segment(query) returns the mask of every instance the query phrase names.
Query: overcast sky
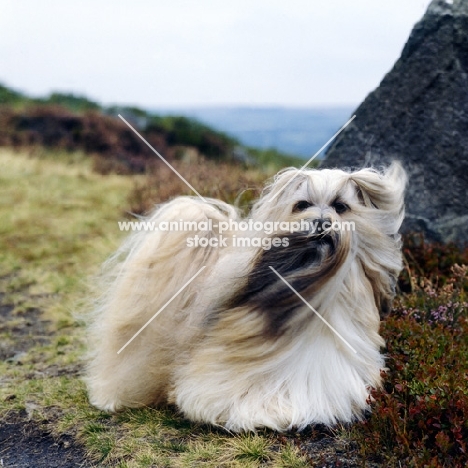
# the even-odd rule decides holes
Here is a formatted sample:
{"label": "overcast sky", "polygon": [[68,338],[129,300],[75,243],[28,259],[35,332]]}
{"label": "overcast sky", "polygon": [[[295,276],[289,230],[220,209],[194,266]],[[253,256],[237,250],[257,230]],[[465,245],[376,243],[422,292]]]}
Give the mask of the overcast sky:
{"label": "overcast sky", "polygon": [[301,106],[358,104],[377,85],[399,56],[413,26],[422,16],[431,0],[134,0],[84,0],[71,2],[56,0],[0,0],[0,82],[34,95],[42,95],[54,90],[80,93],[105,104],[122,103],[150,107],[209,105],[270,105]]}

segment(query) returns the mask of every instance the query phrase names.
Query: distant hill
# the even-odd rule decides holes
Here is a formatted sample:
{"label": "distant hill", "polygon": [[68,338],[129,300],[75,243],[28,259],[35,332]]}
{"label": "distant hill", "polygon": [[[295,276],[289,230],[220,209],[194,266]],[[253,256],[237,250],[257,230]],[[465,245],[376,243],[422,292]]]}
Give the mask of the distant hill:
{"label": "distant hill", "polygon": [[162,154],[170,160],[198,157],[224,163],[238,164],[263,168],[277,168],[302,164],[302,159],[273,150],[264,150],[244,145],[235,138],[221,131],[216,130],[190,116],[178,115],[159,115],[136,107],[122,106],[103,106],[82,96],[72,94],[54,93],[42,98],[31,98],[25,94],[0,84],[0,146],[21,148],[28,147],[41,147],[69,151],[82,151],[89,155],[97,156],[100,172],[142,173],[155,163],[159,163],[159,159],[118,117],[119,113],[128,121]]}
{"label": "distant hill", "polygon": [[265,149],[274,148],[281,152],[297,155],[303,158],[311,157],[350,117],[354,109],[353,107],[319,108],[257,107],[196,107],[194,108],[160,109],[153,109],[155,113],[163,115],[182,115],[195,118],[201,122],[236,138],[244,145]]}

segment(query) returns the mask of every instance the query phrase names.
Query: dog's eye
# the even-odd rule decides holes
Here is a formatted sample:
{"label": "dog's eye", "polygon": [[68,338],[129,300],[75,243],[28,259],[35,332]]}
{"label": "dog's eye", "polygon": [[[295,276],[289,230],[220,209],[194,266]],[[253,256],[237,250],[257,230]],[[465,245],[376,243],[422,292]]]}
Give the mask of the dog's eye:
{"label": "dog's eye", "polygon": [[303,200],[296,203],[293,208],[293,212],[300,212],[305,210],[312,206],[312,204],[307,201]]}
{"label": "dog's eye", "polygon": [[333,205],[332,205],[335,210],[337,214],[341,214],[349,210],[349,208],[345,203],[337,201],[338,202],[333,203]]}

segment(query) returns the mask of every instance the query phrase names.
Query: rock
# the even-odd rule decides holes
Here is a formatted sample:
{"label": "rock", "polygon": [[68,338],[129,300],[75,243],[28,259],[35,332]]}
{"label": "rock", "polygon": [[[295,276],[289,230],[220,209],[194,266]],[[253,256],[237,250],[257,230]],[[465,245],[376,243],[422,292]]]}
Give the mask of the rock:
{"label": "rock", "polygon": [[446,242],[452,241],[462,245],[468,242],[468,204],[467,199],[468,177],[468,0],[443,1],[433,0],[421,21],[416,24],[398,60],[377,89],[370,94],[355,112],[356,118],[336,140],[327,153],[321,167],[344,167],[383,166],[395,159],[400,160],[406,169],[410,179],[407,193],[405,221],[403,225],[403,232],[423,232],[427,240]]}

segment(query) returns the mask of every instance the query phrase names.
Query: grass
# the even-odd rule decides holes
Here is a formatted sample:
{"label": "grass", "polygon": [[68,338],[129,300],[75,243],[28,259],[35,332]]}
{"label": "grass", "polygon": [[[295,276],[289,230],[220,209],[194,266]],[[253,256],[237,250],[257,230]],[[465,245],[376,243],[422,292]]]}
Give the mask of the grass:
{"label": "grass", "polygon": [[[132,181],[123,177],[112,176],[104,178],[93,173],[88,160],[76,154],[72,159],[60,153],[31,158],[24,154],[14,154],[7,150],[0,150],[0,294],[2,304],[10,307],[13,320],[9,328],[0,330],[0,343],[13,345],[11,327],[16,321],[19,325],[25,322],[25,315],[40,308],[46,328],[26,335],[19,342],[20,362],[16,358],[0,362],[0,417],[10,410],[36,408],[35,412],[48,414],[48,408],[71,409],[76,412],[80,402],[84,401],[84,391],[77,377],[56,377],[51,370],[61,367],[78,369],[83,349],[82,332],[74,314],[86,289],[86,277],[97,273],[100,262],[118,245],[121,236],[115,225],[132,185]],[[34,345],[37,332],[46,334],[41,345]]]}

